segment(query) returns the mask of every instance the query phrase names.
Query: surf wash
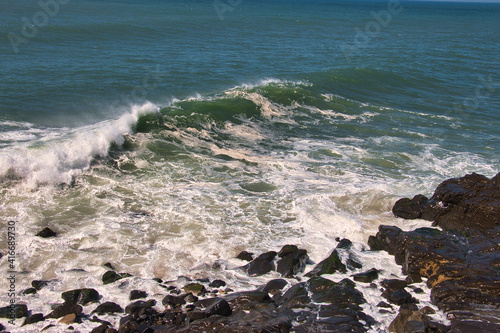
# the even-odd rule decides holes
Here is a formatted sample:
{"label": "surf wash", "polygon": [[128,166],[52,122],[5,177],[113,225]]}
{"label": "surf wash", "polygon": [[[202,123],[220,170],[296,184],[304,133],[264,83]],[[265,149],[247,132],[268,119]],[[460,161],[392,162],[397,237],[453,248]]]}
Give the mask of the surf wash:
{"label": "surf wash", "polygon": [[19,46],[28,44],[29,40],[37,36],[40,28],[47,26],[49,22],[49,18],[55,17],[59,13],[60,5],[67,5],[71,0],[51,0],[45,1],[39,0],[38,4],[41,10],[34,13],[31,21],[26,17],[22,17],[21,20],[24,23],[21,29],[21,37],[15,33],[11,32],[7,36],[12,46],[15,53],[20,53]]}

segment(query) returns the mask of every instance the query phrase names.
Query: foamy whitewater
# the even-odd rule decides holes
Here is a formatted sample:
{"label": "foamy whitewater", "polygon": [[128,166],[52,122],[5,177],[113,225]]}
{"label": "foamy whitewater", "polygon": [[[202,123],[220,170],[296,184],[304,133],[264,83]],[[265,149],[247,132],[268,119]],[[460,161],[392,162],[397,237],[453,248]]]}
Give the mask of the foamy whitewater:
{"label": "foamy whitewater", "polygon": [[[126,307],[131,289],[143,290],[160,303],[166,292],[152,278],[159,278],[182,287],[186,281],[178,277],[222,279],[235,291],[249,290],[277,276],[277,272],[254,278],[237,269],[246,263],[234,258],[242,249],[259,254],[293,244],[305,249],[315,264],[327,257],[342,237],[352,240],[363,267],[352,274],[374,268],[382,271],[380,279],[401,277],[401,269],[386,252],[370,252],[366,240],[376,233],[380,224],[396,225],[405,230],[431,224],[427,221],[406,221],[394,217],[391,210],[395,200],[420,193],[430,196],[440,181],[474,172],[491,177],[499,172],[500,72],[499,5],[402,2],[403,9],[367,44],[347,57],[340,45],[354,45],[357,30],[374,20],[372,13],[388,9],[386,2],[301,1],[243,1],[220,17],[210,2],[150,1],[139,4],[123,1],[69,2],[15,54],[10,43],[0,44],[0,116],[0,215],[5,226],[9,220],[16,224],[16,302],[25,302],[33,313],[48,314],[65,290],[94,287],[104,299]],[[36,3],[16,3],[0,10],[0,35],[21,34],[22,17],[31,18],[40,9]],[[398,311],[379,314],[380,290],[357,284],[367,301],[362,310],[379,322],[370,332],[385,332]],[[133,277],[105,286],[100,281],[108,263]],[[10,332],[37,332],[57,319],[20,327],[24,319],[16,319],[15,327],[0,319]],[[0,240],[0,273],[9,271],[6,230]],[[33,296],[22,293],[35,279],[52,281]],[[0,278],[0,307],[9,304],[9,282]],[[34,235],[47,226],[56,232],[58,237],[45,239]],[[424,289],[419,306],[431,305],[425,281],[415,286]],[[74,324],[75,332],[89,332],[97,323]],[[117,327],[120,317],[108,315],[103,317]],[[90,304],[82,311],[89,314],[97,305]],[[447,322],[439,310],[435,319]],[[58,324],[50,332],[65,331]],[[325,276],[337,282],[341,275]]]}

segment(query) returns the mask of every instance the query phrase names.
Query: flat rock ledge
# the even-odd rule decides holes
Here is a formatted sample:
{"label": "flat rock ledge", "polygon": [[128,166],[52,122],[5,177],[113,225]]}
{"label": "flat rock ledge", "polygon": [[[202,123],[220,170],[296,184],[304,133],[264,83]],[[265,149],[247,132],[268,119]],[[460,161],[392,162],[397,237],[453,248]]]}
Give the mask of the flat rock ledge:
{"label": "flat rock ledge", "polygon": [[[421,218],[433,221],[433,225],[441,228],[421,228],[408,232],[392,226],[380,226],[377,234],[369,238],[369,245],[372,250],[384,250],[395,256],[396,263],[402,266],[403,273],[412,276],[428,278],[427,284],[431,289],[431,301],[447,314],[447,318],[451,321],[450,333],[461,332],[500,332],[500,173],[491,179],[474,173],[460,178],[447,180],[438,186],[433,196],[429,199],[422,195],[416,195],[413,199],[405,198],[397,201],[393,209],[394,215],[405,218]],[[415,322],[423,322],[415,310],[404,309],[398,316],[390,329],[395,332],[414,332],[413,327],[419,326]]]}

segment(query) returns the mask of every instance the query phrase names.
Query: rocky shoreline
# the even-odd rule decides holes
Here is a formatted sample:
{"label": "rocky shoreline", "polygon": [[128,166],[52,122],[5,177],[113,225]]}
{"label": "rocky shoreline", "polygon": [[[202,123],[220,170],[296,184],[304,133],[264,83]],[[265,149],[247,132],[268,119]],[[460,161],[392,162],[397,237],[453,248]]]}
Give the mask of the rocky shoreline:
{"label": "rocky shoreline", "polygon": [[[77,331],[80,323],[92,323],[90,332],[371,332],[382,332],[377,325],[377,317],[367,311],[367,290],[385,299],[373,306],[380,315],[399,309],[388,330],[395,333],[418,332],[434,333],[479,332],[500,332],[500,174],[490,179],[475,173],[440,183],[431,199],[421,195],[399,200],[393,207],[394,215],[407,219],[423,219],[431,221],[436,228],[427,227],[405,232],[398,227],[381,225],[377,234],[368,240],[369,251],[385,251],[392,255],[406,277],[402,278],[383,277],[380,269],[368,266],[357,256],[353,243],[347,239],[337,239],[337,244],[328,257],[316,264],[310,261],[307,251],[291,244],[257,255],[244,251],[237,257],[243,263],[238,269],[253,277],[275,276],[253,290],[235,292],[221,279],[192,279],[182,276],[176,281],[154,280],[163,290],[161,304],[144,290],[132,290],[128,296],[130,303],[126,306],[111,302],[93,288],[70,290],[61,294],[61,302],[54,305],[51,312],[45,314],[31,312],[27,304],[0,308],[0,318],[9,318],[13,313],[27,333],[34,324],[45,332]],[[116,284],[131,278],[130,274],[118,272],[108,263],[107,271],[101,278],[103,285]],[[430,288],[430,301],[447,316],[441,321],[434,308],[420,303],[417,296],[423,294],[422,281]],[[23,291],[24,295],[34,295],[47,286],[51,281],[32,281],[32,286]],[[43,237],[56,237],[52,230],[44,230],[37,235]]]}

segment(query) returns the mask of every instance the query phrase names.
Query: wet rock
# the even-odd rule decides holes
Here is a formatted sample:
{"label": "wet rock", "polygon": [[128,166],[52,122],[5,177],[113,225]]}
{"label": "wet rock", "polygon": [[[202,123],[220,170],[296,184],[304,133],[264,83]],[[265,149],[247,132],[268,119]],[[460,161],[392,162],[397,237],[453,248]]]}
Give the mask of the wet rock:
{"label": "wet rock", "polygon": [[401,305],[409,303],[415,303],[416,301],[412,296],[410,293],[403,289],[399,289],[394,291],[392,290],[386,291],[381,295],[384,297],[391,303],[397,305]]}
{"label": "wet rock", "polygon": [[357,261],[353,259],[349,258],[346,263],[347,264],[347,268],[351,270],[363,268],[362,264]]}
{"label": "wet rock", "polygon": [[406,219],[416,219],[421,218],[424,209],[428,203],[428,198],[422,195],[416,195],[413,199],[405,198],[399,199],[395,204],[392,210],[394,215]]}
{"label": "wet rock", "polygon": [[124,278],[130,277],[133,276],[127,273],[117,273],[113,271],[108,271],[103,274],[102,278],[101,278],[104,285],[109,284]]}
{"label": "wet rock", "polygon": [[75,303],[70,303],[66,302],[61,305],[55,308],[52,312],[48,314],[45,318],[49,319],[52,318],[60,318],[65,316],[69,314],[73,314],[78,315],[82,312],[83,309],[82,306]]}
{"label": "wet rock", "polygon": [[274,291],[282,290],[288,283],[286,280],[282,279],[273,279],[264,285],[259,287],[257,290],[260,291],[269,293],[273,294],[275,293]]}
{"label": "wet rock", "polygon": [[404,331],[404,333],[426,333],[426,328],[424,323],[420,321],[408,321],[405,326]]}
{"label": "wet rock", "polygon": [[[108,333],[107,331],[110,327],[106,324],[104,323],[99,326],[94,328],[91,332],[92,333]],[[113,332],[115,332],[117,331],[113,329]]]}
{"label": "wet rock", "polygon": [[148,295],[145,291],[135,290],[130,291],[129,300],[134,300],[142,298],[146,298]]}
{"label": "wet rock", "polygon": [[172,295],[168,295],[163,298],[162,303],[163,305],[168,306],[175,307],[179,307],[187,303],[186,302],[182,297]]}
{"label": "wet rock", "polygon": [[38,291],[42,289],[44,287],[48,285],[50,281],[42,280],[33,280],[31,283],[32,287]]}
{"label": "wet rock", "polygon": [[31,324],[46,320],[45,319],[44,316],[42,313],[35,313],[37,314],[33,314],[27,317],[22,325],[22,326]]}
{"label": "wet rock", "polygon": [[289,288],[279,300],[278,303],[282,308],[290,309],[297,308],[302,308],[307,307],[311,303],[311,299],[309,297],[309,293],[307,288],[307,284],[305,282],[301,282]]}
{"label": "wet rock", "polygon": [[151,309],[155,302],[154,303],[150,301],[143,301],[139,300],[129,304],[125,309],[125,313],[130,314],[135,314],[144,309]]}
{"label": "wet rock", "polygon": [[422,282],[422,277],[421,279],[420,275],[414,274],[409,274],[405,279],[408,285],[416,283],[418,283]]}
{"label": "wet rock", "polygon": [[182,288],[184,291],[189,293],[190,292],[195,295],[201,295],[205,294],[206,290],[206,289],[202,284],[196,283],[189,283]]}
{"label": "wet rock", "polygon": [[254,254],[250,252],[244,251],[243,251],[235,258],[246,261],[251,261],[253,260],[253,256]]}
{"label": "wet rock", "polygon": [[337,251],[338,250],[333,250],[329,257],[325,259],[315,266],[315,268],[305,275],[308,277],[312,277],[319,276],[325,274],[332,274],[338,271],[345,273],[347,272],[346,267],[342,262]]}
{"label": "wet rock", "polygon": [[226,282],[222,280],[217,279],[209,283],[209,287],[214,288],[218,288],[226,286]]}
{"label": "wet rock", "polygon": [[345,307],[352,307],[359,309],[358,305],[362,304],[366,302],[362,293],[355,289],[355,283],[347,278],[337,283],[320,277],[316,277],[309,280],[307,283],[312,294],[312,300],[319,303],[328,303],[335,304],[338,306],[345,305]]}
{"label": "wet rock", "polygon": [[388,308],[392,309],[392,306],[389,304],[385,302],[382,301],[378,303],[377,306],[378,307]]}
{"label": "wet rock", "polygon": [[64,299],[65,303],[78,304],[85,305],[91,302],[97,302],[101,297],[98,292],[94,289],[89,289],[77,289],[65,292],[62,293],[61,297]]}
{"label": "wet rock", "polygon": [[56,237],[57,235],[54,231],[47,227],[45,228],[35,235],[36,236],[44,238]]}
{"label": "wet rock", "polygon": [[397,279],[385,279],[381,281],[381,286],[385,288],[386,289],[393,290],[402,289],[406,287],[408,285],[406,281]]}
{"label": "wet rock", "polygon": [[208,307],[206,308],[205,312],[208,317],[215,315],[225,316],[226,317],[231,315],[232,314],[232,310],[229,304],[226,300],[222,299],[220,299],[212,304]]}
{"label": "wet rock", "polygon": [[106,302],[101,304],[94,310],[90,313],[96,313],[100,315],[101,315],[109,313],[122,313],[124,312],[123,308],[119,305],[113,302]]}
{"label": "wet rock", "polygon": [[15,316],[15,318],[19,318],[26,317],[28,313],[27,305],[23,304],[16,304],[12,306],[8,306],[0,308],[0,318],[11,318],[11,316]]}
{"label": "wet rock", "polygon": [[276,270],[284,277],[292,277],[297,274],[303,272],[306,264],[309,258],[306,250],[298,249],[298,247],[294,245],[286,245],[279,251],[278,255],[281,259],[277,261],[277,266]]}
{"label": "wet rock", "polygon": [[25,295],[36,294],[37,292],[38,291],[34,288],[28,288],[24,290],[23,290],[22,294]]}
{"label": "wet rock", "polygon": [[351,249],[353,244],[352,243],[349,239],[345,239],[345,238],[340,240],[336,247],[336,249],[347,249],[345,250]]}
{"label": "wet rock", "polygon": [[[421,218],[429,220],[446,230],[453,230],[466,231],[470,229],[484,231],[500,225],[500,173],[491,179],[475,173],[472,173],[460,178],[449,179],[441,183],[436,189],[432,197],[428,200],[423,196],[416,196],[413,200],[405,199],[398,200],[392,211],[398,216],[405,218]],[[412,206],[415,213],[407,213],[406,206]],[[420,211],[420,215],[416,214]]]}
{"label": "wet rock", "polygon": [[277,253],[273,251],[268,252],[264,253],[243,267],[247,272],[251,276],[257,276],[265,274],[275,269],[274,260],[277,254]]}
{"label": "wet rock", "polygon": [[368,271],[356,274],[355,274],[352,276],[354,280],[359,282],[370,283],[375,280],[379,278],[378,277],[379,270],[373,268],[369,270]]}
{"label": "wet rock", "polygon": [[[415,281],[415,276],[428,278],[427,284],[431,289],[431,301],[448,314],[452,324],[452,331],[470,328],[474,331],[493,331],[499,328],[489,318],[500,318],[500,295],[497,284],[500,264],[500,173],[491,179],[473,173],[460,178],[447,180],[439,185],[431,198],[427,202],[421,196],[412,202],[413,207],[419,205],[422,210],[420,218],[432,220],[434,224],[442,227],[444,231],[431,228],[420,228],[410,232],[403,232],[392,227],[380,227],[376,236],[372,238],[373,243],[395,256],[396,262],[402,266],[403,273],[410,275],[408,282]],[[395,211],[401,211],[402,207],[396,207]],[[472,325],[475,321],[479,326]]]}
{"label": "wet rock", "polygon": [[198,301],[199,298],[196,296],[195,296],[191,293],[187,293],[187,294],[180,296],[188,303],[193,303],[197,301]]}
{"label": "wet rock", "polygon": [[194,310],[196,311],[191,311],[187,313],[187,317],[192,321],[206,318],[208,317],[207,313],[204,312],[206,311],[198,311]]}
{"label": "wet rock", "polygon": [[240,292],[229,294],[223,297],[224,300],[226,300],[234,311],[253,310],[267,308],[270,303],[272,302],[268,294],[269,293],[258,291],[248,291],[244,292]]}

